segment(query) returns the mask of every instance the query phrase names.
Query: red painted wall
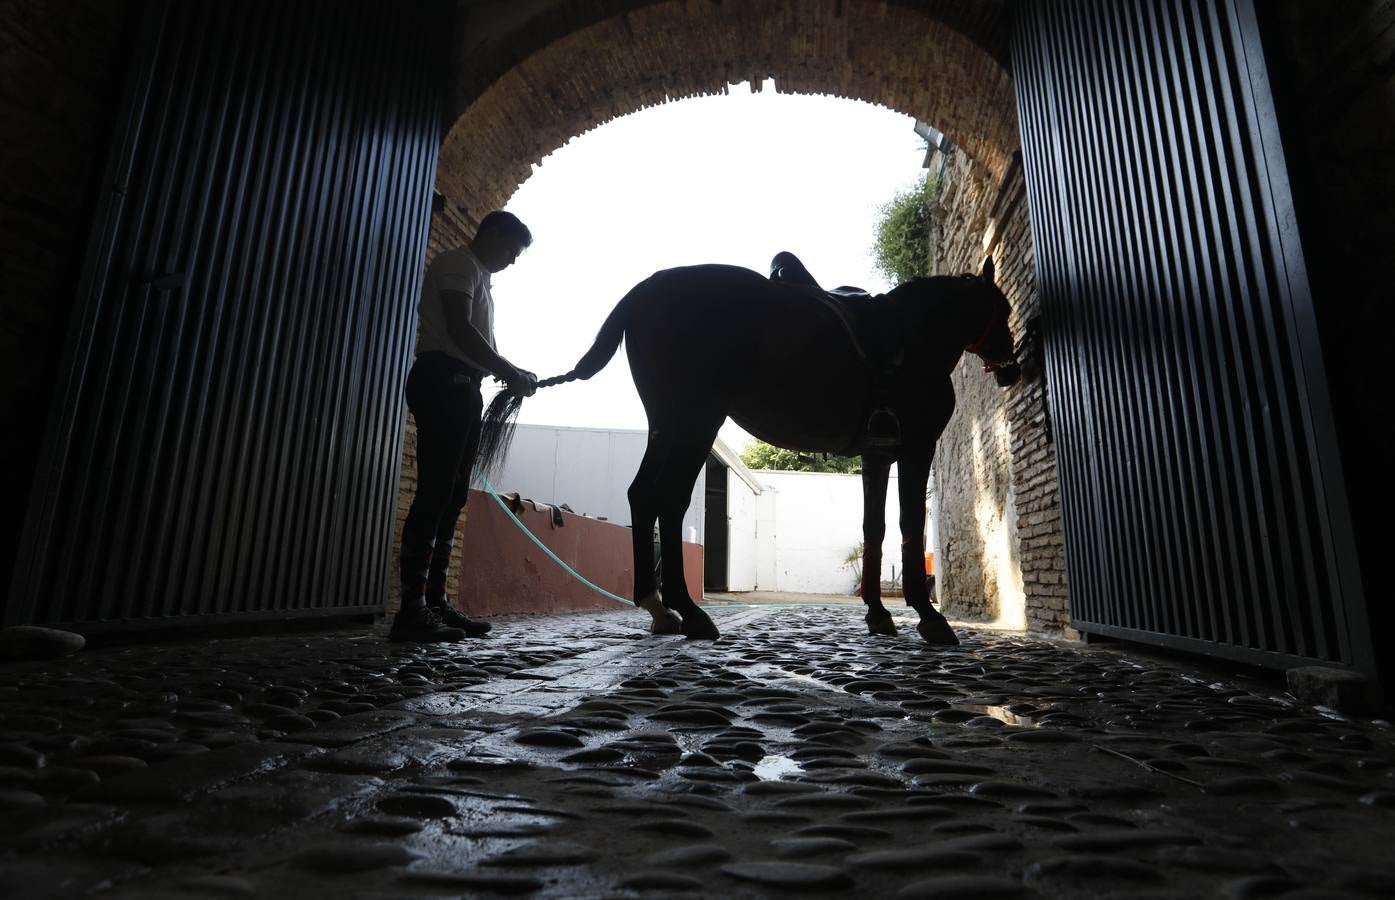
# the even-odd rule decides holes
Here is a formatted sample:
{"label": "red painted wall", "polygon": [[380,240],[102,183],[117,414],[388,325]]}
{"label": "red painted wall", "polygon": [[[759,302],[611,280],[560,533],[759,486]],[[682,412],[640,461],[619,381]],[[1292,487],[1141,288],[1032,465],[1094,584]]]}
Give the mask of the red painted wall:
{"label": "red painted wall", "polygon": [[[621,605],[581,584],[531,542],[487,493],[471,490],[462,546],[463,558],[455,596],[462,608],[472,615],[482,616],[536,612],[617,608]],[[593,583],[620,596],[630,598],[633,588],[631,529],[616,524],[564,512],[564,526],[554,529],[551,516],[526,504],[517,517],[555,553]],[[683,543],[685,581],[692,597],[701,597],[703,562],[701,545]]]}

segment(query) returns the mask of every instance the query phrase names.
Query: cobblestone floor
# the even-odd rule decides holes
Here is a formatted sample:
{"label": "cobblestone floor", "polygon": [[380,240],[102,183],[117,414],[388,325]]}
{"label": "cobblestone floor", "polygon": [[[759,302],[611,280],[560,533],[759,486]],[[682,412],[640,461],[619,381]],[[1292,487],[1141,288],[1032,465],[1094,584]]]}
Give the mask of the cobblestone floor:
{"label": "cobblestone floor", "polygon": [[1274,687],[1203,676],[1179,664],[965,628],[959,649],[923,646],[904,615],[899,639],[867,637],[857,609],[715,609],[724,637],[716,643],[649,637],[633,610],[505,620],[486,641],[411,649],[383,642],[381,631],[213,640],[87,651],[61,661],[0,668],[0,815],[4,816],[0,893],[9,896],[217,897],[708,896],[1282,898],[1395,897],[1395,738],[1387,722],[1341,718],[1293,703]]}

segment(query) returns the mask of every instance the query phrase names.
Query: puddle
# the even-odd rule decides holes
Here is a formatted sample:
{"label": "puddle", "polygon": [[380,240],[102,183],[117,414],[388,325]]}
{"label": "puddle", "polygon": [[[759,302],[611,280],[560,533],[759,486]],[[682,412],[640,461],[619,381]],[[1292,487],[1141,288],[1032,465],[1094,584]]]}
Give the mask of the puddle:
{"label": "puddle", "polygon": [[756,764],[753,771],[761,780],[771,781],[778,780],[786,776],[802,774],[804,770],[796,761],[785,756],[767,755]]}
{"label": "puddle", "polygon": [[968,710],[997,719],[1008,725],[1018,727],[1035,728],[1042,727],[1035,719],[1029,716],[1015,714],[1003,706],[996,706],[965,704],[956,704],[955,708]]}

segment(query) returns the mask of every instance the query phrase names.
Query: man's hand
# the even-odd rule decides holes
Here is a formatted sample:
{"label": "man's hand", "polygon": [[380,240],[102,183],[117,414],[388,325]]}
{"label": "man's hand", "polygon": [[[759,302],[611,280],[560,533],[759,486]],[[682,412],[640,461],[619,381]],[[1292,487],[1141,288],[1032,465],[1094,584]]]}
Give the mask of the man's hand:
{"label": "man's hand", "polygon": [[532,373],[510,365],[508,369],[496,376],[505,383],[507,389],[513,396],[521,398],[533,395],[536,391],[537,376]]}

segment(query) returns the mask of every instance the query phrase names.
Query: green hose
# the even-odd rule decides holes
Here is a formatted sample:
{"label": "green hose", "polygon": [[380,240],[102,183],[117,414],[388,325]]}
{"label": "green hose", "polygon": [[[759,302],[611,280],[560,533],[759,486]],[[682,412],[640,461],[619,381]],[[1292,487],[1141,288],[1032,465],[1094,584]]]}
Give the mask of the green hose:
{"label": "green hose", "polygon": [[572,576],[591,589],[612,600],[633,607],[635,603],[606,590],[596,585],[578,573],[567,563],[559,557],[528,529],[500,497],[483,472],[476,468],[475,473],[498,505],[535,545]]}
{"label": "green hose", "polygon": [[[580,574],[567,563],[559,557],[528,529],[502,499],[483,472],[476,468],[475,473],[490,495],[502,510],[535,545],[573,577],[589,588],[607,598],[632,607],[636,605],[633,601],[619,596],[598,586]],[[833,608],[854,605],[850,604],[823,602],[805,602],[757,604],[706,600],[706,602],[726,608],[779,608],[824,607]]]}

